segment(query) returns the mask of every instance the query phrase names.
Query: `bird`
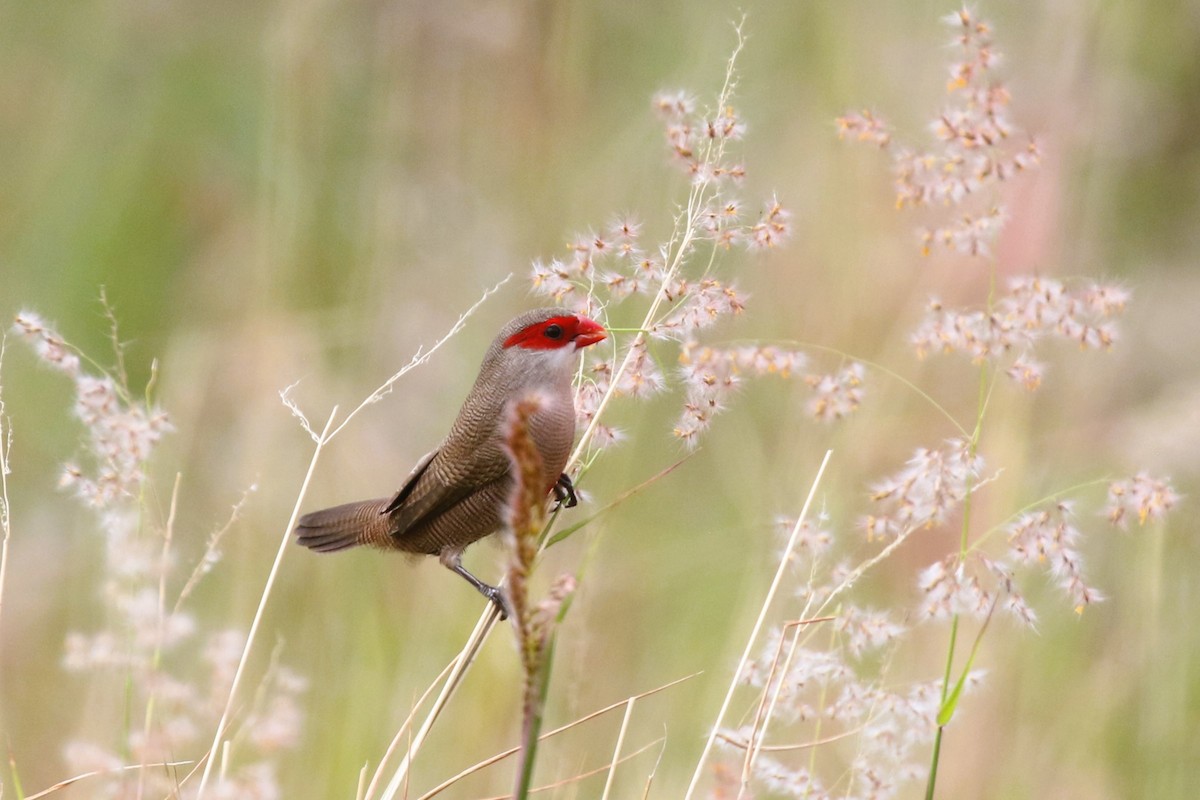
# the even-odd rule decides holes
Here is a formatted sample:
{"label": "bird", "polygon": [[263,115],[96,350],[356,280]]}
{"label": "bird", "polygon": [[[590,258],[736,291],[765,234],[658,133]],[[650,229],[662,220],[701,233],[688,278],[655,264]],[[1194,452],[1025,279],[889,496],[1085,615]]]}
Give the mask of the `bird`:
{"label": "bird", "polygon": [[554,493],[559,506],[572,507],[578,503],[574,487],[565,469],[576,434],[573,383],[580,350],[606,339],[607,329],[588,317],[558,306],[527,311],[506,324],[487,349],[476,379],[445,439],[419,460],[399,489],[389,497],[353,502],[304,514],[294,530],[297,543],[316,552],[332,552],[362,545],[420,555],[433,555],[495,604],[503,619],[509,612],[501,590],[482,581],[461,565],[464,548],[504,527],[504,509],[513,488],[512,466],[504,444],[504,422],[511,404],[534,395],[541,404],[529,421],[529,432],[541,458],[546,494]]}

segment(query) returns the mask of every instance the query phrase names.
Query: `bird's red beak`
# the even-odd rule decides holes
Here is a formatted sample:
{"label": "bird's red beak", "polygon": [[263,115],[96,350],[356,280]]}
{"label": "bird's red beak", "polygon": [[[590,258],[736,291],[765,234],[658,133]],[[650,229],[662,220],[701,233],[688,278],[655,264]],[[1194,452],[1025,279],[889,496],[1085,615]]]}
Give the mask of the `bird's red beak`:
{"label": "bird's red beak", "polygon": [[578,318],[578,323],[574,339],[577,349],[589,346],[605,339],[607,335],[605,328],[598,323],[587,317],[580,315]]}

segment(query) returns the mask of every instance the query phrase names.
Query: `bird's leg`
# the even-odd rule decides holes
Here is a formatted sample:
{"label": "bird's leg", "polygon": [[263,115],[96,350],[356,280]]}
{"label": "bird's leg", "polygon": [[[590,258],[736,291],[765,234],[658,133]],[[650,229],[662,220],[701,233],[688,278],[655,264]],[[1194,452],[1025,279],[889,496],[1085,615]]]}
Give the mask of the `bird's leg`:
{"label": "bird's leg", "polygon": [[492,602],[496,607],[502,621],[510,617],[510,609],[501,589],[483,582],[460,564],[461,553],[444,551],[439,558],[442,564],[466,580],[481,594]]}
{"label": "bird's leg", "polygon": [[483,582],[459,564],[450,568],[465,579],[496,606],[502,621],[509,617],[510,613],[507,601],[501,589]]}
{"label": "bird's leg", "polygon": [[553,490],[557,501],[555,509],[575,507],[578,503],[578,499],[571,479],[566,473],[562,473],[559,477],[554,485]]}

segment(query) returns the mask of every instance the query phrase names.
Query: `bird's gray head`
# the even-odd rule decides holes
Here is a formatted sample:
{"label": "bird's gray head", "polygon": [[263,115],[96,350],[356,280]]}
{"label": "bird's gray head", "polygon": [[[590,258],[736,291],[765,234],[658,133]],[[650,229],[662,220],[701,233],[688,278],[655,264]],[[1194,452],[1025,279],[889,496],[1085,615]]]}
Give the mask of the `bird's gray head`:
{"label": "bird's gray head", "polygon": [[490,347],[484,360],[483,371],[488,372],[504,364],[505,382],[534,383],[556,383],[569,380],[575,367],[577,354],[580,349],[602,341],[608,335],[603,326],[589,318],[562,307],[551,307],[531,310],[515,318],[504,326]]}

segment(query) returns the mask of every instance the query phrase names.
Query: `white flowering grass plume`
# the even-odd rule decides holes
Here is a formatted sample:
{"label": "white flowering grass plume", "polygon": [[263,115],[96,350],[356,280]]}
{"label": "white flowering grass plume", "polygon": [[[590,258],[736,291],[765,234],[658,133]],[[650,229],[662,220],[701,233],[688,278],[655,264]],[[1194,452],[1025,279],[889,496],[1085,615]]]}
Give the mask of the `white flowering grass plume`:
{"label": "white flowering grass plume", "polygon": [[[108,727],[102,735],[68,740],[61,755],[67,776],[85,774],[89,798],[195,797],[196,781],[190,780],[209,729],[214,725],[245,639],[244,631],[233,629],[204,630],[205,621],[186,611],[185,602],[199,579],[220,560],[220,539],[236,520],[242,504],[238,502],[228,523],[212,536],[199,563],[181,571],[173,545],[178,535],[175,512],[181,482],[177,478],[166,518],[161,520],[147,499],[153,495],[148,467],[158,442],[173,429],[166,413],[151,400],[151,387],[140,397],[128,387],[114,325],[117,368],[108,372],[70,346],[60,334],[33,312],[19,313],[12,331],[29,344],[42,363],[70,379],[75,393],[73,412],[85,435],[79,457],[63,466],[59,485],[93,513],[102,547],[102,585],[76,592],[77,603],[93,605],[92,591],[105,610],[105,627],[68,634],[61,667],[78,679],[91,681],[102,698]],[[214,797],[267,799],[279,797],[274,756],[295,745],[304,721],[296,700],[306,682],[273,657],[255,701],[243,709],[221,757],[223,778]]]}
{"label": "white flowering grass plume", "polygon": [[[690,192],[665,240],[646,242],[643,223],[631,216],[617,216],[606,226],[573,236],[564,257],[535,262],[530,273],[534,291],[603,319],[610,328],[635,334],[585,358],[576,404],[585,448],[600,449],[621,441],[624,433],[597,418],[612,398],[644,399],[680,386],[683,405],[672,434],[692,448],[718,415],[727,409],[744,378],[769,375],[802,377],[813,393],[806,411],[817,420],[830,421],[851,414],[862,400],[862,366],[853,362],[830,374],[806,374],[807,354],[771,344],[725,345],[705,341],[747,310],[750,300],[740,287],[736,269],[746,261],[736,255],[739,249],[757,259],[787,241],[792,231],[791,214],[774,194],[753,207],[742,199],[748,169],[734,154],[747,128],[733,104],[736,58],[744,42],[738,27],[739,40],[721,93],[712,105],[702,107],[696,98],[684,91],[659,93],[652,103],[662,123],[671,161],[690,179]],[[626,320],[638,325],[630,330],[617,323]]]}
{"label": "white flowering grass plume", "polygon": [[[1117,319],[1131,298],[1127,289],[1094,281],[1017,275],[971,309],[948,309],[934,299],[909,340],[918,358],[955,353],[966,355],[977,372],[966,388],[977,400],[976,419],[953,439],[918,448],[904,466],[867,487],[867,508],[853,526],[859,540],[831,520],[784,519],[783,528],[792,532],[781,565],[798,578],[794,596],[776,612],[784,619],[757,644],[758,658],[744,660],[733,681],[749,699],[740,723],[728,724],[723,707],[711,737],[727,754],[711,768],[702,755],[686,797],[691,797],[708,775],[709,797],[891,798],[924,783],[926,798],[934,797],[942,739],[964,695],[982,683],[985,672],[974,663],[991,619],[999,613],[1031,629],[1039,619],[1021,589],[1041,573],[1077,614],[1104,598],[1087,577],[1084,554],[1085,535],[1103,515],[1116,526],[1157,523],[1179,500],[1169,481],[1146,474],[1111,482],[1100,479],[1040,499],[1000,520],[982,521],[971,500],[1001,473],[980,452],[990,398],[1004,379],[1032,392],[1042,385],[1046,368],[1035,352],[1044,339],[1072,340],[1082,350],[1109,350],[1118,339]],[[922,209],[953,216],[917,232],[923,254],[939,245],[995,274],[994,242],[1006,219],[996,188],[1038,164],[1038,145],[1008,117],[1009,93],[994,72],[999,60],[990,25],[965,8],[947,17],[958,57],[950,66],[949,103],[929,124],[935,142],[929,150],[904,146],[876,112],[848,114],[837,121],[840,135],[875,144],[891,157],[899,210]],[[957,530],[958,547],[919,570],[910,595],[890,609],[860,603],[852,590],[859,579],[914,537],[931,536],[940,530]],[[889,672],[915,627],[944,629],[947,651],[944,672],[913,682],[900,681]],[[1073,496],[1108,482],[1107,508],[1083,512]],[[865,376],[857,364],[849,384],[857,388]],[[872,554],[855,564],[864,542]],[[757,625],[746,652],[757,642]],[[763,612],[775,596],[773,585]]]}

